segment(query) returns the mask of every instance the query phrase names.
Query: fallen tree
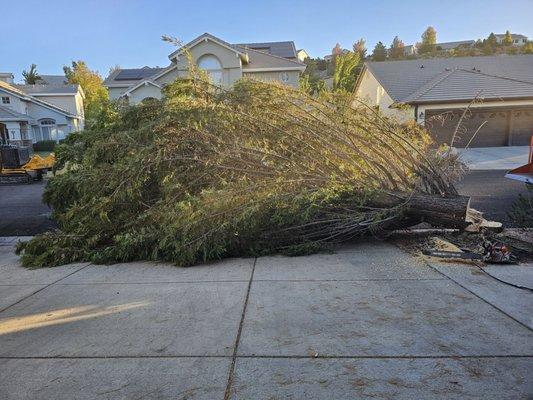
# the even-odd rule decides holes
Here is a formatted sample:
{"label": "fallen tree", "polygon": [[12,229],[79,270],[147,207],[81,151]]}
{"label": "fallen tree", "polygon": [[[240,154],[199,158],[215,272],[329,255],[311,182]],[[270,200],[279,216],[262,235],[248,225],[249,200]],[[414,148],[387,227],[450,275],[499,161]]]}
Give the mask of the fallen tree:
{"label": "fallen tree", "polygon": [[43,197],[53,208],[60,230],[42,235],[19,247],[24,265],[37,267],[84,260],[101,263],[136,260],[166,260],[182,265],[229,256],[266,254],[275,251],[307,252],[360,235],[374,234],[425,220],[440,226],[459,226],[464,224],[469,199],[459,197],[452,183],[460,169],[455,156],[431,149],[428,133],[417,124],[399,125],[362,103],[354,105],[350,95],[328,94],[319,99],[280,85],[242,79],[230,90],[215,88],[200,72],[192,70],[190,79],[179,80],[165,88],[165,98],[122,109],[104,109],[104,116],[91,130],[71,135],[58,151],[56,165],[64,170],[50,181]]}

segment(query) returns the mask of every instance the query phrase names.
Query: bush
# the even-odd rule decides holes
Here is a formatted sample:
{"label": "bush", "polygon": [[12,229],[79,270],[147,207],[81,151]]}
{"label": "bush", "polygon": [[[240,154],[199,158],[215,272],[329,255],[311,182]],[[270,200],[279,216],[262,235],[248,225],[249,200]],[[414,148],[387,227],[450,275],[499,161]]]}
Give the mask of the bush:
{"label": "bush", "polygon": [[56,146],[56,141],[52,140],[42,140],[44,141],[39,141],[33,144],[33,149],[35,152],[42,151],[50,151],[50,152],[54,151],[54,150]]}
{"label": "bush", "polygon": [[526,185],[527,191],[525,194],[519,194],[518,198],[515,201],[508,213],[508,215],[515,224],[520,227],[529,228],[533,228],[533,185],[528,184]]}

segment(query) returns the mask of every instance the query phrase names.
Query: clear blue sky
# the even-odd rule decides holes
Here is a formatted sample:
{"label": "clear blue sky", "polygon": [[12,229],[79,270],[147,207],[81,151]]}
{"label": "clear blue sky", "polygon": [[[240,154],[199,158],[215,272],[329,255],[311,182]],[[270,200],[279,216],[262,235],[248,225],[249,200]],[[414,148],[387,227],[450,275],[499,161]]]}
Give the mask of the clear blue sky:
{"label": "clear blue sky", "polygon": [[514,33],[521,33],[533,38],[533,0],[451,0],[337,1],[333,0],[307,1],[294,0],[242,1],[100,0],[0,0],[0,9],[6,18],[2,18],[2,33],[0,41],[0,72],[13,72],[19,81],[23,70],[35,62],[41,74],[62,74],[62,66],[76,59],[85,60],[89,66],[106,76],[110,67],[117,64],[123,67],[166,66],[169,62],[167,56],[172,50],[170,45],[159,40],[163,33],[188,41],[207,31],[229,42],[240,42],[294,40],[298,48],[305,48],[313,57],[327,55],[337,42],[348,49],[360,37],[367,39],[367,47],[371,50],[378,40],[389,46],[394,36],[399,35],[406,45],[418,41],[423,30],[430,24],[436,28],[439,41],[453,41],[486,37],[491,31],[498,33],[509,29]]}

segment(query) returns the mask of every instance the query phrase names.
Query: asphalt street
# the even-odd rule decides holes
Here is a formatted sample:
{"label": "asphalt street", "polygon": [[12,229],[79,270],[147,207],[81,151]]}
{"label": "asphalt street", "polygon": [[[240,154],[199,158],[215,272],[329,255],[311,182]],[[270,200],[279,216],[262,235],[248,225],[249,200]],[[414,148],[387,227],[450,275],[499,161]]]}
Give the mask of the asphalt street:
{"label": "asphalt street", "polygon": [[[38,182],[27,185],[0,185],[0,236],[25,236],[38,234],[54,228],[55,224],[50,218],[51,209],[46,205],[42,203],[42,195],[46,182]],[[484,212],[486,218],[502,222],[508,227],[514,226],[506,213],[520,193],[526,193],[525,184],[504,178],[506,170],[475,170],[468,173],[457,186],[461,194],[472,196],[471,206],[480,211]]]}
{"label": "asphalt street", "polygon": [[506,170],[475,170],[469,172],[456,186],[460,193],[464,195],[471,196],[471,207],[479,211],[483,212],[486,219],[502,222],[507,227],[513,227],[513,223],[509,218],[507,214],[520,193],[526,194],[527,190],[525,184],[520,182],[504,178]]}
{"label": "asphalt street", "polygon": [[29,236],[44,232],[53,229],[55,225],[50,218],[51,209],[41,201],[45,185],[45,181],[29,184],[20,184],[0,185],[0,236]]}

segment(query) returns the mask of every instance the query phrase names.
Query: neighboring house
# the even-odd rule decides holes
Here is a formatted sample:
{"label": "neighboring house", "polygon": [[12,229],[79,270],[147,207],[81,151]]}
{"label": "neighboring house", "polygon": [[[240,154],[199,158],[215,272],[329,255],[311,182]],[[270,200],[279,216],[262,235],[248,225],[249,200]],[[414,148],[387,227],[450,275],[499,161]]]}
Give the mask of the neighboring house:
{"label": "neighboring house", "polygon": [[408,56],[412,56],[417,54],[418,50],[416,45],[408,45],[404,46],[404,55]]}
{"label": "neighboring house", "polygon": [[436,49],[439,50],[448,52],[459,48],[466,48],[473,47],[477,41],[473,40],[464,40],[462,41],[457,41],[449,42],[437,43],[436,45]]}
{"label": "neighboring house", "polygon": [[28,145],[37,141],[46,140],[54,140],[58,141],[65,138],[69,133],[83,129],[84,122],[83,105],[84,93],[79,85],[13,85],[13,74],[0,74],[0,142],[5,143]]}
{"label": "neighboring house", "polygon": [[300,49],[298,50],[297,51],[297,57],[300,62],[304,62],[307,58],[310,58],[309,54],[304,49]]}
{"label": "neighboring house", "polygon": [[[517,46],[521,46],[525,45],[528,41],[528,37],[524,35],[518,34],[511,34],[512,41],[512,45]],[[505,37],[505,34],[495,34],[498,43],[501,45]]]}
{"label": "neighboring house", "polygon": [[467,109],[454,143],[458,147],[475,147],[517,145],[527,145],[533,132],[533,55],[496,56],[441,58],[383,62],[366,62],[356,84],[355,95],[369,104],[378,108],[385,115],[396,119],[402,122],[415,121],[427,127],[439,143],[450,143],[452,136],[465,109]]}
{"label": "neighboring house", "polygon": [[[329,54],[329,55],[324,56],[324,60],[328,62],[331,62],[333,60],[334,56],[333,54]],[[342,49],[341,52],[342,55],[346,54],[350,52],[348,49]]]}
{"label": "neighboring house", "polygon": [[68,82],[67,78],[63,75],[39,75],[40,80],[39,78],[38,84],[51,85],[63,85],[68,84]]}
{"label": "neighboring house", "polygon": [[169,55],[172,64],[165,68],[115,69],[103,83],[108,88],[110,100],[127,98],[130,104],[136,104],[147,98],[161,99],[163,87],[177,78],[187,76],[189,67],[187,59],[183,54],[185,49],[189,50],[195,63],[201,68],[208,72],[214,83],[224,87],[229,87],[241,78],[246,77],[262,80],[275,81],[295,87],[299,86],[299,76],[307,66],[299,61],[294,43],[290,41],[284,42],[230,44],[210,34],[205,33]]}
{"label": "neighboring house", "polygon": [[[475,46],[477,40],[462,40],[464,41],[459,41],[436,43],[436,49],[441,51],[448,52],[460,48],[471,48]],[[524,35],[518,34],[511,34],[513,45],[517,46],[521,46],[525,45],[528,41],[528,37]],[[416,44],[414,45],[409,45],[404,47],[404,54],[408,56],[418,55],[418,49]],[[502,44],[505,34],[495,34],[498,43]]]}

